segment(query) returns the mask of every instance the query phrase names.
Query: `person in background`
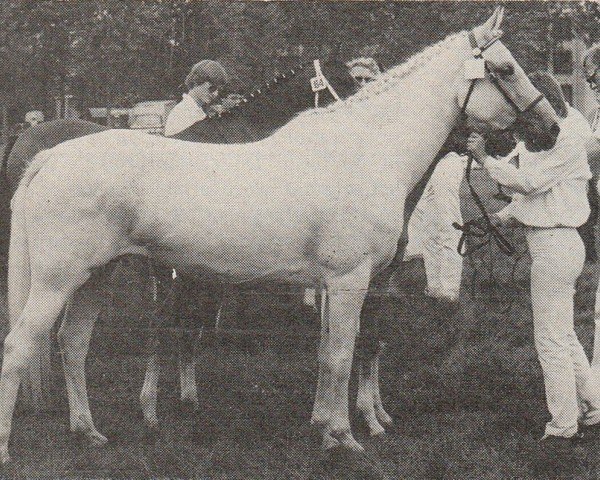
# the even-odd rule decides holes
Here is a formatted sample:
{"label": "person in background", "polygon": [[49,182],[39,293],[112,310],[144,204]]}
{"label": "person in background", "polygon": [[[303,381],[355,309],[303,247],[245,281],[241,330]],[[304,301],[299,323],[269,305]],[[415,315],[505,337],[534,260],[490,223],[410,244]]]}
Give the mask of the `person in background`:
{"label": "person in background", "polygon": [[40,123],[44,122],[45,118],[43,112],[38,110],[34,110],[26,113],[24,120],[27,125],[25,126],[30,127],[32,127]]}
{"label": "person in background", "polygon": [[[588,160],[593,176],[590,185],[590,197],[595,199],[595,208],[596,212],[591,214],[586,228],[594,234],[593,238],[595,243],[595,234],[594,227],[597,222],[598,200],[598,180],[600,173],[600,44],[596,44],[586,51],[583,62],[584,70],[588,84],[596,96],[596,100],[597,104],[591,127],[592,133],[586,144]],[[594,349],[593,347],[592,368],[595,375],[600,380],[600,285],[596,293],[594,318],[595,322]]]}
{"label": "person in background", "polygon": [[[586,250],[586,261],[596,262],[598,258],[596,248],[596,234],[595,230],[598,219],[598,214],[600,206],[600,200],[597,187],[600,171],[600,126],[598,109],[597,107],[592,124],[592,129],[591,134],[586,141],[586,147],[592,173],[592,178],[589,184],[588,195],[591,211],[590,216],[584,225],[579,228],[579,232],[583,239]],[[589,49],[584,56],[584,69],[589,86],[596,92],[596,100],[600,102],[600,95],[598,91],[598,85],[597,81],[600,80],[598,69],[600,62],[600,44]]]}
{"label": "person in background", "polygon": [[229,78],[224,68],[219,62],[212,60],[202,60],[193,66],[184,83],[189,93],[183,93],[182,99],[171,111],[168,116],[165,125],[165,136],[172,136],[186,129],[195,123],[205,119],[207,115],[205,110],[219,95],[219,91],[227,82]]}
{"label": "person in background", "polygon": [[460,206],[460,187],[464,177],[467,157],[451,151],[443,157],[436,166],[408,223],[408,243],[404,256],[404,262],[421,256],[424,262],[427,281],[426,295],[436,299],[454,302],[458,301],[462,275],[463,259],[456,249],[462,233],[451,225],[455,222],[459,224],[463,224]]}
{"label": "person in background", "polygon": [[583,65],[587,81],[590,87],[596,93],[597,108],[592,123],[593,136],[587,142],[586,147],[588,158],[593,174],[597,177],[600,172],[600,44],[596,44],[587,51],[584,57]]}
{"label": "person in background", "polygon": [[350,74],[360,86],[362,86],[376,79],[378,75],[380,75],[382,70],[375,59],[368,57],[359,57],[345,63],[349,70]]}
{"label": "person in background", "polygon": [[537,149],[536,138],[544,132],[517,127],[516,134],[526,147],[520,152],[519,168],[486,155],[483,137],[475,132],[469,137],[468,146],[476,161],[482,164],[491,177],[509,191],[518,193],[509,205],[491,216],[492,223],[497,226],[523,225],[526,229],[526,240],[532,260],[531,269],[531,295],[535,344],[544,378],[547,405],[551,418],[540,441],[543,452],[550,454],[571,448],[582,436],[579,425],[589,429],[600,426],[600,384],[590,368],[590,364],[574,330],[574,302],[575,284],[583,269],[585,258],[583,242],[576,229],[585,222],[589,215],[587,187],[591,174],[586,155],[585,142],[575,122],[568,120],[568,111],[559,83],[547,72],[537,72],[529,76],[533,85],[551,101],[560,121],[560,133],[554,147],[546,151]]}

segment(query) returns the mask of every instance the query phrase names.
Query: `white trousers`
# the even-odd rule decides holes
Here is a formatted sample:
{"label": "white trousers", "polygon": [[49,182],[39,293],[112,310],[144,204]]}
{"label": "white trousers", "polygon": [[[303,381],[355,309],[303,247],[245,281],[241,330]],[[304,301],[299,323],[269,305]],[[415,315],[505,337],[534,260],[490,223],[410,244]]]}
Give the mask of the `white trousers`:
{"label": "white trousers", "polygon": [[583,242],[575,228],[552,228],[546,229],[528,228],[526,236],[529,249],[532,258],[531,277],[531,290],[534,326],[534,338],[539,360],[543,371],[548,409],[552,418],[546,425],[546,435],[570,437],[577,432],[580,402],[588,409],[582,422],[588,424],[594,424],[600,421],[600,390],[597,380],[592,374],[590,364],[574,330],[574,303],[575,283],[582,271],[585,258]]}
{"label": "white trousers", "polygon": [[595,377],[600,381],[600,282],[599,284],[596,293],[595,303],[594,320],[595,327],[594,338],[593,354],[592,361],[592,370]]}
{"label": "white trousers", "polygon": [[452,226],[453,221],[462,224],[460,201],[460,187],[464,174],[463,158],[455,154],[449,154],[441,160],[435,169],[412,215],[408,225],[408,236],[409,242],[406,248],[404,259],[408,260],[417,256],[423,256],[426,273],[428,295],[453,301],[458,300],[464,259],[456,252],[461,233]]}

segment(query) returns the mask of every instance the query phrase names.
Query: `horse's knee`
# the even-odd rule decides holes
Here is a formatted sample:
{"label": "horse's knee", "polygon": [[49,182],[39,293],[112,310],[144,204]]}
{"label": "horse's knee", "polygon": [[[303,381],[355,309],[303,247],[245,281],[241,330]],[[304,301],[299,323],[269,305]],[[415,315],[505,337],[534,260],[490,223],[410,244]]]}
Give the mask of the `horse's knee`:
{"label": "horse's knee", "polygon": [[353,351],[348,348],[340,348],[326,355],[323,362],[323,366],[327,369],[334,378],[343,379],[349,376],[353,357]]}
{"label": "horse's knee", "polygon": [[2,367],[2,374],[12,374],[21,375],[28,367],[36,351],[36,336],[31,335],[25,337],[11,333],[4,339],[4,353]]}

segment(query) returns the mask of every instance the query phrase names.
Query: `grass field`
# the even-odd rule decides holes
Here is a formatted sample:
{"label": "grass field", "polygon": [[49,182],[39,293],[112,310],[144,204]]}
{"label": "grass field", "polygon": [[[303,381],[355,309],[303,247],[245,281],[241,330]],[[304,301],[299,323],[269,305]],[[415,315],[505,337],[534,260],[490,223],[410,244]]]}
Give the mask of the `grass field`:
{"label": "grass field", "polygon": [[[57,351],[53,355],[53,405],[49,412],[36,416],[20,411],[15,419],[10,449],[15,463],[3,474],[20,478],[185,478],[208,479],[447,479],[470,479],[545,478],[535,465],[537,443],[547,419],[541,371],[533,348],[531,315],[527,290],[527,260],[525,256],[515,273],[516,284],[494,298],[485,280],[487,257],[478,262],[477,290],[471,291],[472,265],[466,263],[460,309],[456,312],[441,311],[422,295],[425,282],[422,265],[412,261],[394,278],[380,306],[388,347],[381,365],[383,402],[396,423],[385,437],[369,439],[363,423],[354,415],[354,433],[367,449],[361,459],[332,458],[319,451],[319,436],[309,425],[317,373],[318,323],[294,314],[295,304],[273,292],[254,292],[240,300],[246,311],[244,323],[234,316],[225,317],[224,328],[236,329],[222,337],[205,336],[197,370],[201,411],[189,412],[179,406],[174,357],[170,357],[159,392],[160,435],[151,437],[143,428],[137,400],[143,379],[147,332],[135,306],[138,288],[121,277],[116,307],[102,316],[93,338],[87,372],[92,409],[98,429],[109,438],[109,445],[97,450],[87,446],[69,434],[65,387]],[[587,265],[578,287],[576,324],[581,340],[589,353],[593,331],[593,301],[598,278],[595,265]],[[559,478],[600,478],[600,442],[577,448],[577,461],[555,476]],[[492,252],[495,273],[501,282],[511,282],[510,261]],[[481,180],[481,191],[494,192],[493,184]],[[464,208],[467,218],[475,213],[465,196]],[[508,313],[500,312],[512,299],[512,307]],[[251,326],[253,330],[239,334],[238,328]],[[356,378],[351,385],[355,396]]]}

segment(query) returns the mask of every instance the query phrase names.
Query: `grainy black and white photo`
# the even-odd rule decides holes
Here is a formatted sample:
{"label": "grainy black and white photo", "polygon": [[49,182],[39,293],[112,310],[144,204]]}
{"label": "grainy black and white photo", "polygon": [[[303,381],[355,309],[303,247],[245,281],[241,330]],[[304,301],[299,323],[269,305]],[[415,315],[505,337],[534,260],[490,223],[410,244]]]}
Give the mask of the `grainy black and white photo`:
{"label": "grainy black and white photo", "polygon": [[0,359],[0,479],[386,480],[600,478],[600,303],[598,241],[600,154],[600,4],[593,1],[450,1],[0,0]]}

